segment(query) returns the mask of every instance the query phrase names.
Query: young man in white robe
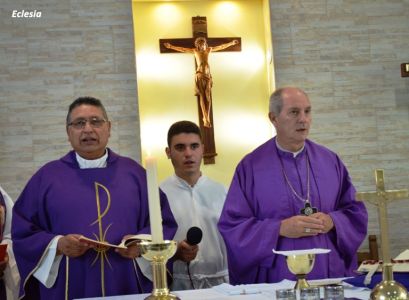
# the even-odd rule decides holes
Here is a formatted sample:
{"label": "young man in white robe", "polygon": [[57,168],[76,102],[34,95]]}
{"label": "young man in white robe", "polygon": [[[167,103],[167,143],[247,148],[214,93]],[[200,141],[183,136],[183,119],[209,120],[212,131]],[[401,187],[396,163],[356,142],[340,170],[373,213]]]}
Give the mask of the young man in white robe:
{"label": "young man in white robe", "polygon": [[[203,175],[200,169],[203,155],[203,146],[200,130],[196,124],[189,121],[180,121],[173,124],[168,131],[166,154],[173,164],[175,174],[166,179],[160,186],[167,196],[173,214],[179,226],[174,238],[178,243],[177,250],[174,257],[172,290],[200,289],[207,288],[228,282],[227,258],[224,242],[217,228],[217,224],[226,196],[226,188],[222,185]],[[199,244],[191,246],[186,239],[188,230],[193,227],[199,227],[202,231],[203,235]]]}

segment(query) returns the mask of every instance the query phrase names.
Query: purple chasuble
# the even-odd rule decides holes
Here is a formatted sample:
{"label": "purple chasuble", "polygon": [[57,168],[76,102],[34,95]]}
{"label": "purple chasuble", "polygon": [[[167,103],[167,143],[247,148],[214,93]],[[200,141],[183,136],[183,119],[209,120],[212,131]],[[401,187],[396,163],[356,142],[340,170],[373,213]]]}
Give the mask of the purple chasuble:
{"label": "purple chasuble", "polygon": [[[367,212],[363,203],[355,200],[356,191],[352,184],[346,168],[337,155],[328,149],[307,139],[304,150],[295,159],[292,154],[277,150],[275,137],[251,152],[237,166],[218,225],[227,246],[230,283],[235,284],[266,283],[278,282],[284,279],[295,280],[295,276],[289,272],[284,256],[274,254],[271,250],[297,250],[313,248],[327,248],[332,250],[329,254],[316,255],[314,268],[306,279],[317,279],[350,276],[357,266],[356,253],[367,232]],[[282,164],[293,189],[305,199],[307,194],[307,155],[309,160],[310,170],[310,197],[311,205],[320,211],[330,215],[334,223],[334,227],[330,232],[311,237],[295,238],[287,238],[279,235],[281,220],[300,214],[300,209],[304,206],[304,202],[295,196],[284,177],[282,169]]]}
{"label": "purple chasuble", "polygon": [[[105,291],[105,296],[120,295],[150,292],[152,287],[151,282],[143,276],[133,260],[124,258],[112,249],[100,254],[92,248],[83,255],[76,258],[63,257],[59,267],[57,280],[51,288],[47,288],[36,279],[33,275],[49,244],[56,235],[81,234],[92,239],[103,239],[112,244],[119,244],[124,235],[131,234],[150,233],[146,178],[146,172],[139,164],[129,158],[120,156],[108,149],[107,168],[80,169],[73,150],[59,160],[51,162],[42,167],[29,181],[13,207],[12,234],[14,252],[21,277],[20,298],[32,300],[38,299],[59,300],[65,299],[66,285],[68,286],[68,299],[90,297],[101,297]],[[160,192],[164,237],[171,240],[176,232],[177,226],[165,195]]]}
{"label": "purple chasuble", "polygon": [[[4,216],[3,218],[0,218],[3,222],[4,223],[0,223],[0,243],[2,242],[3,238],[6,220],[6,215],[7,211],[6,208],[5,201],[1,192],[0,193],[0,207],[3,212]],[[5,300],[7,299],[5,284],[3,278],[0,278],[0,299]]]}

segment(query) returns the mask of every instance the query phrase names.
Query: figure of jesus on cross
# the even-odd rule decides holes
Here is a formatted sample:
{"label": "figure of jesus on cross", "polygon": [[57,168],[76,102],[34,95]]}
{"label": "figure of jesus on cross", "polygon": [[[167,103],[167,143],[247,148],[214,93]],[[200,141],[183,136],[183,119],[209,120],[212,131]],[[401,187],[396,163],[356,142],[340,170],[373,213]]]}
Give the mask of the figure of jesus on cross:
{"label": "figure of jesus on cross", "polygon": [[208,37],[207,30],[207,18],[203,16],[192,17],[192,28],[193,38],[168,38],[159,40],[160,53],[183,53],[194,54],[195,62],[195,73],[194,77],[195,83],[195,93],[197,100],[197,105],[199,118],[199,122],[204,148],[203,160],[205,164],[215,164],[215,155],[217,155],[214,136],[215,125],[213,121],[213,102],[212,89],[213,81],[209,64],[209,53],[218,51],[222,52],[241,51],[241,37]]}
{"label": "figure of jesus on cross", "polygon": [[199,96],[203,119],[203,123],[205,127],[212,127],[210,116],[212,101],[212,95],[211,90],[213,83],[208,61],[209,53],[223,50],[231,46],[239,44],[239,40],[234,40],[230,42],[211,47],[208,46],[207,41],[205,37],[197,37],[194,42],[195,48],[190,48],[175,46],[169,43],[163,43],[166,48],[185,53],[193,53],[195,57],[197,67],[195,77],[195,95]]}

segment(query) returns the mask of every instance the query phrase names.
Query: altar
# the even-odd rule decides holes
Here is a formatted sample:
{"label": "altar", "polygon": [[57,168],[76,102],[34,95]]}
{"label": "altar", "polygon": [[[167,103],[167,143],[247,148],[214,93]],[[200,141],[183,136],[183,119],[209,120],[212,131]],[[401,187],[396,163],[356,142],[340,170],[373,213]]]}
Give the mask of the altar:
{"label": "altar", "polygon": [[[183,300],[257,300],[276,299],[275,292],[278,289],[282,289],[293,288],[296,281],[284,280],[280,282],[272,284],[254,284],[233,286],[229,284],[224,284],[208,289],[177,291],[171,292]],[[366,288],[356,287],[346,283],[342,283],[344,287],[344,293],[345,299],[360,299],[365,300],[369,299],[371,290]],[[143,300],[150,294],[138,294],[136,295],[115,296],[107,297],[83,298],[74,300]],[[337,279],[313,280],[309,281],[311,285],[318,285],[322,286],[326,284],[337,283],[341,283],[343,278]],[[323,298],[323,286],[321,289],[321,298]]]}

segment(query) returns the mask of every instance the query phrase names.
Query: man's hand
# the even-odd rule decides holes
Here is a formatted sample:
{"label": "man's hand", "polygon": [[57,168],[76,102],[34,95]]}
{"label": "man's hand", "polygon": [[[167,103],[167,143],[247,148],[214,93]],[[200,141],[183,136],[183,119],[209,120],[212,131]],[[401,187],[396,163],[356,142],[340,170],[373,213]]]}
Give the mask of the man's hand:
{"label": "man's hand", "polygon": [[[123,257],[125,258],[134,259],[140,256],[141,256],[140,249],[138,245],[138,243],[132,243],[125,249],[118,248],[114,250]],[[130,237],[132,237],[132,235],[127,235],[123,237],[123,240],[125,240]]]}
{"label": "man's hand", "polygon": [[82,236],[78,234],[69,234],[67,235],[62,237],[58,240],[57,249],[57,255],[63,254],[71,258],[73,258],[78,257],[82,255],[89,249],[90,249],[95,247],[84,242],[82,242],[78,239]]}
{"label": "man's hand", "polygon": [[184,262],[189,262],[195,259],[197,255],[199,249],[198,245],[193,245],[193,246],[189,244],[185,241],[179,241],[177,245],[177,250],[175,254],[175,258]]}
{"label": "man's hand", "polygon": [[4,274],[4,272],[7,266],[8,266],[9,258],[8,254],[6,251],[5,256],[3,261],[0,261],[0,278],[2,278]]}
{"label": "man's hand", "polygon": [[326,233],[330,231],[334,226],[333,220],[332,220],[331,216],[322,212],[318,212],[311,215],[311,217],[312,217],[322,221],[324,226],[322,233]]}
{"label": "man's hand", "polygon": [[324,232],[325,229],[324,222],[321,218],[318,218],[310,216],[297,215],[283,220],[281,222],[280,231],[280,235],[285,237],[292,238],[297,238],[301,237],[314,236]]}

